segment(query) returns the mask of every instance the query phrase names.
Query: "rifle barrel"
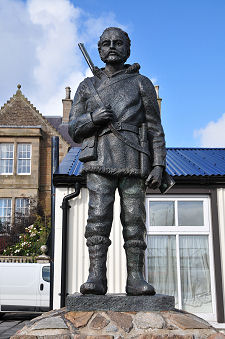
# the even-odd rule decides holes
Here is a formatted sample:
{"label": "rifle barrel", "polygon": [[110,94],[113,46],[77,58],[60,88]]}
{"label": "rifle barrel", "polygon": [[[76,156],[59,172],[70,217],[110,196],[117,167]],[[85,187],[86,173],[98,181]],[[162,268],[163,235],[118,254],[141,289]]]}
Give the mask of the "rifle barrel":
{"label": "rifle barrel", "polygon": [[83,43],[78,43],[78,45],[87,63],[93,74],[94,74],[94,69],[95,67],[85,47]]}

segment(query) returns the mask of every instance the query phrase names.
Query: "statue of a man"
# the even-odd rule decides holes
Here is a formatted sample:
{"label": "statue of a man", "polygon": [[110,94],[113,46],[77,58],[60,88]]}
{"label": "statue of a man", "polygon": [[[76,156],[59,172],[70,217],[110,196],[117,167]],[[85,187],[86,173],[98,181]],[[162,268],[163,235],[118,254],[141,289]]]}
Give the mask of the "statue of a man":
{"label": "statue of a man", "polygon": [[164,136],[155,89],[151,81],[139,73],[140,66],[136,64],[130,65],[125,63],[130,54],[130,40],[127,33],[119,28],[111,27],[104,30],[98,43],[98,51],[106,67],[98,71],[98,76],[87,78],[80,84],[75,95],[70,115],[69,132],[74,141],[82,144],[82,151],[79,159],[84,162],[83,172],[87,173],[87,187],[89,191],[89,211],[85,235],[89,252],[90,263],[88,280],[80,288],[81,294],[105,294],[107,290],[106,263],[108,246],[112,243],[109,238],[112,224],[115,191],[118,187],[121,204],[121,221],[123,228],[124,245],[127,261],[127,273],[126,294],[131,295],[155,295],[155,289],[145,281],[143,276],[146,228],[145,223],[145,198],[146,184],[155,189],[160,185],[165,164],[166,153]]}

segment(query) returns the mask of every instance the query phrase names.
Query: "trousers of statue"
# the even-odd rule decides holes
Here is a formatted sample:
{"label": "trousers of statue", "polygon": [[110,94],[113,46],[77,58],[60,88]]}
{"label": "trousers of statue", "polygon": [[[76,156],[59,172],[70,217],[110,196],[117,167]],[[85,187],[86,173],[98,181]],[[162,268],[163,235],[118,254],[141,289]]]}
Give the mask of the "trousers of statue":
{"label": "trousers of statue", "polygon": [[[105,294],[107,290],[106,267],[107,250],[111,242],[109,238],[113,219],[113,208],[115,197],[115,192],[117,188],[120,196],[121,213],[120,216],[123,228],[124,246],[127,258],[127,269],[128,275],[126,288],[127,294],[137,295],[140,294],[155,294],[154,289],[146,283],[143,277],[144,259],[144,254],[146,247],[145,239],[146,233],[145,218],[146,220],[145,203],[145,185],[143,179],[129,176],[119,177],[106,174],[88,173],[87,178],[87,187],[89,191],[89,208],[87,224],[85,234],[89,251],[90,262],[89,275],[87,282],[81,286],[81,293],[86,294],[86,293]],[[136,284],[142,285],[137,291]]]}
{"label": "trousers of statue", "polygon": [[115,197],[115,192],[117,188],[120,196],[121,212],[120,216],[123,229],[123,235],[125,243],[124,248],[137,245],[146,248],[145,239],[146,233],[145,218],[146,220],[145,205],[145,189],[144,180],[140,178],[127,176],[121,177],[116,176],[92,173],[87,174],[87,187],[89,191],[89,208],[87,224],[85,233],[85,237],[87,240],[87,246],[98,245],[102,244],[108,246],[112,243],[109,239],[113,218],[113,208]]}

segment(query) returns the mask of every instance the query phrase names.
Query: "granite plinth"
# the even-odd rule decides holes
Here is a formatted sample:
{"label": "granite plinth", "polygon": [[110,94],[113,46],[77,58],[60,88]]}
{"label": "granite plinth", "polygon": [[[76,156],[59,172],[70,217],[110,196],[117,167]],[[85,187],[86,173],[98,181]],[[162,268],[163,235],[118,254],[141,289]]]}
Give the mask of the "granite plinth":
{"label": "granite plinth", "polygon": [[175,304],[175,300],[173,296],[158,294],[151,296],[129,296],[125,294],[117,294],[95,295],[84,295],[77,293],[66,296],[66,306],[67,310],[72,311],[85,311],[83,312],[99,310],[100,311],[128,312],[151,311],[167,311],[174,310]]}

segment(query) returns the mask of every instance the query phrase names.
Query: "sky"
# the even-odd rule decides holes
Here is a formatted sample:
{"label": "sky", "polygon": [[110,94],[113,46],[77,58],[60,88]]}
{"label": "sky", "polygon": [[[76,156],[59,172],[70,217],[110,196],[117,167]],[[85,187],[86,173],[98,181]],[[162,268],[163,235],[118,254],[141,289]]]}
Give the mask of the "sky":
{"label": "sky", "polygon": [[105,27],[116,26],[127,31],[131,39],[131,55],[127,62],[131,64],[137,61],[141,66],[141,74],[149,77],[155,85],[159,85],[159,93],[162,100],[162,122],[166,137],[167,147],[225,147],[225,0],[142,0],[138,1],[118,0],[111,1],[103,0],[0,0],[0,107],[17,91],[17,84],[20,83],[22,92],[43,115],[62,115],[62,100],[65,96],[65,87],[70,85],[73,97],[79,83],[87,76],[91,74],[77,46],[77,42],[84,42],[95,64],[100,67],[104,67],[97,53],[97,41]]}

